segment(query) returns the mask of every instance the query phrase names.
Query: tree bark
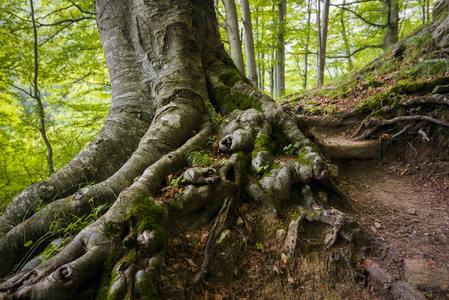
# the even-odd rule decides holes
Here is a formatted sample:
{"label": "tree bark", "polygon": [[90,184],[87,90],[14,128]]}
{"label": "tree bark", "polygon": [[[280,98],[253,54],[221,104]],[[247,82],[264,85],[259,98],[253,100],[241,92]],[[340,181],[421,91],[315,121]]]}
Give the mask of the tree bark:
{"label": "tree bark", "polygon": [[255,88],[257,88],[258,83],[257,78],[257,71],[256,67],[255,54],[252,25],[251,14],[248,0],[241,0],[241,5],[243,22],[244,32],[245,47],[246,59],[247,65],[248,77]]}
{"label": "tree bark", "polygon": [[284,35],[286,23],[285,19],[287,2],[286,0],[280,0],[278,6],[278,31],[277,64],[276,97],[283,97],[285,94],[285,42]]}
{"label": "tree bark", "polygon": [[[329,14],[330,0],[324,0],[321,18],[318,18],[319,34],[319,44],[317,62],[317,86],[322,86],[324,82],[325,59],[326,55],[327,41],[327,36],[328,26]],[[318,7],[320,7],[320,0],[318,0]],[[318,9],[318,14],[320,14],[320,9]]]}
{"label": "tree bark", "polygon": [[384,3],[386,5],[387,15],[387,22],[385,26],[385,33],[383,39],[383,48],[386,49],[398,42],[399,26],[399,4],[397,0],[385,0]]}
{"label": "tree bark", "polygon": [[226,30],[228,37],[229,42],[231,51],[231,56],[240,72],[245,75],[245,68],[244,64],[242,48],[238,23],[237,11],[236,6],[234,0],[224,0],[224,3],[226,11]]}

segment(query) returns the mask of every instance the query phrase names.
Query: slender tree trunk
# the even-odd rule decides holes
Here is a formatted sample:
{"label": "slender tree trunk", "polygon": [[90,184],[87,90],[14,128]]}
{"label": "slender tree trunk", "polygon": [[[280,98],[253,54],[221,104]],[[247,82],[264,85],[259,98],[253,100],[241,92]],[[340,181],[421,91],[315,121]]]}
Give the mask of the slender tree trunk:
{"label": "slender tree trunk", "polygon": [[231,56],[238,68],[241,73],[245,75],[245,70],[243,56],[242,48],[241,44],[237,13],[235,2],[235,0],[224,0],[224,3],[226,11],[226,30],[228,37],[229,42],[231,51]]}
{"label": "slender tree trunk", "polygon": [[42,138],[46,146],[47,150],[47,164],[49,176],[54,173],[53,158],[53,152],[52,147],[48,139],[46,131],[45,118],[45,112],[40,95],[38,84],[39,67],[38,54],[38,44],[37,25],[35,19],[34,7],[33,0],[30,0],[31,15],[32,21],[34,41],[33,39],[34,63],[33,88],[33,98],[36,100],[38,108],[40,125],[39,130]]}
{"label": "slender tree trunk", "polygon": [[308,0],[307,3],[307,32],[305,48],[304,63],[303,87],[304,92],[308,91],[307,90],[307,86],[308,66],[309,49],[310,37],[310,31],[311,15],[312,13],[311,8],[312,0]]}
{"label": "slender tree trunk", "polygon": [[[318,70],[317,79],[317,86],[322,86],[324,81],[325,60],[326,54],[327,42],[327,38],[328,24],[329,14],[330,0],[324,0],[323,8],[322,12],[322,16],[319,21],[319,28],[320,26],[319,35],[319,47],[317,65],[317,72]],[[319,4],[320,0],[318,0]]]}
{"label": "slender tree trunk", "polygon": [[321,0],[316,0],[317,2],[317,7],[316,16],[317,22],[318,42],[317,52],[316,65],[316,84],[318,87],[321,86],[321,79],[320,81],[321,75],[321,62],[320,58],[321,54],[322,42],[321,37],[322,39],[321,30]]}
{"label": "slender tree trunk", "polygon": [[285,20],[287,0],[280,0],[278,6],[278,30],[277,65],[277,77],[276,84],[277,82],[276,88],[277,92],[276,93],[276,97],[283,97],[285,94],[285,41],[284,37],[285,27]]}
{"label": "slender tree trunk", "polygon": [[[353,68],[353,62],[352,62],[350,46],[346,31],[346,29],[344,17],[344,10],[341,10],[340,13],[340,19],[342,31],[342,37],[344,44],[346,54],[348,63],[348,69],[350,72]],[[343,2],[343,7],[345,4],[345,0]]]}
{"label": "slender tree trunk", "polygon": [[422,0],[421,4],[422,12],[422,24],[424,25],[426,22],[426,0]]}
{"label": "slender tree trunk", "polygon": [[255,57],[255,53],[253,35],[251,15],[249,4],[249,0],[241,0],[241,5],[243,22],[244,32],[245,48],[248,76],[253,85],[253,86],[257,88],[257,73]]}
{"label": "slender tree trunk", "polygon": [[399,26],[399,4],[397,0],[387,0],[383,3],[385,3],[387,11],[387,22],[383,39],[383,48],[386,49],[398,42]]}
{"label": "slender tree trunk", "polygon": [[258,51],[258,61],[259,59],[258,68],[258,86],[260,91],[263,92],[264,92],[264,81],[265,73],[264,62],[265,54]]}

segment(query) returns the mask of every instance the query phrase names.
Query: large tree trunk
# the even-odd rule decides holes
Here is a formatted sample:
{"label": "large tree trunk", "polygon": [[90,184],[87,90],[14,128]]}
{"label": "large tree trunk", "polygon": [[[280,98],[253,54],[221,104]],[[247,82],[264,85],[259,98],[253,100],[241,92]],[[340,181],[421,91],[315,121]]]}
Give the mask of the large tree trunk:
{"label": "large tree trunk", "polygon": [[[0,285],[0,299],[65,299],[73,297],[86,298],[85,290],[100,294],[97,298],[118,299],[156,298],[154,275],[164,256],[168,230],[188,224],[203,224],[218,214],[217,220],[210,232],[201,270],[189,284],[199,283],[205,278],[217,238],[226,226],[229,213],[243,196],[253,208],[261,225],[253,232],[261,238],[276,236],[281,215],[275,211],[285,207],[298,213],[279,238],[279,252],[290,259],[294,258],[299,222],[319,222],[328,228],[320,236],[327,250],[335,244],[339,235],[349,242],[354,242],[353,225],[346,226],[344,215],[334,209],[326,210],[316,192],[326,190],[332,205],[350,206],[329,175],[333,168],[322,159],[315,145],[302,134],[289,111],[276,105],[272,99],[256,90],[247,79],[243,78],[221,44],[212,1],[204,0],[138,1],[126,0],[96,0],[96,13],[99,31],[111,79],[112,91],[111,108],[104,127],[99,136],[72,161],[48,180],[30,187],[16,197],[2,217],[3,234],[0,240],[0,275],[5,276],[14,270],[15,274]],[[219,164],[210,164],[208,168],[190,168],[183,173],[183,189],[165,204],[155,199],[167,177],[182,169],[195,150],[204,148],[213,133],[213,126],[220,129],[218,146],[225,160]],[[67,234],[77,223],[98,212],[94,208],[102,208],[103,215],[69,239],[70,243],[62,245],[59,253],[54,256],[42,251],[50,241]],[[284,153],[287,148],[290,159],[275,162],[274,158]],[[215,109],[226,117],[218,127],[220,118]]]}

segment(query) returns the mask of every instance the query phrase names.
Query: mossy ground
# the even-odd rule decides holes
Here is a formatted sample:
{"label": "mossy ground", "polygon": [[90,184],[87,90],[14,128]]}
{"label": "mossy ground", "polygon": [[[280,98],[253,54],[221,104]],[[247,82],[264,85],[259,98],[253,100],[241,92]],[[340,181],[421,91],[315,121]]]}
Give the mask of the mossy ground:
{"label": "mossy ground", "polygon": [[435,86],[449,84],[448,77],[449,61],[443,51],[436,46],[432,38],[432,33],[421,29],[399,42],[407,47],[402,57],[393,57],[391,48],[378,58],[353,74],[350,78],[340,84],[310,91],[303,95],[292,96],[287,100],[291,106],[301,105],[304,109],[306,115],[331,115],[339,113],[346,113],[352,111],[357,111],[364,117],[384,107],[416,96],[429,94]]}

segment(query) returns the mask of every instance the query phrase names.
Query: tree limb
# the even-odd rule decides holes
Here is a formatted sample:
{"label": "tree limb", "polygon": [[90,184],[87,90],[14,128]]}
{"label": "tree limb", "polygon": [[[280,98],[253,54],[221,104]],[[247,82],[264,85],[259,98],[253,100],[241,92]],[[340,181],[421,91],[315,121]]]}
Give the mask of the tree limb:
{"label": "tree limb", "polygon": [[70,0],[69,0],[77,9],[83,13],[93,15],[95,15],[95,13],[83,10],[82,8],[81,10],[81,7],[77,5],[74,1]]}
{"label": "tree limb", "polygon": [[55,26],[66,23],[70,23],[71,24],[79,21],[86,20],[90,20],[95,19],[92,17],[83,17],[75,19],[70,19],[64,20],[57,22],[49,24],[45,24],[37,22],[36,22],[39,26],[46,27]]}
{"label": "tree limb", "polygon": [[344,56],[326,56],[329,58],[349,58],[353,56],[359,52],[369,48],[382,48],[382,45],[363,45],[363,46],[356,50],[352,52],[348,55]]}
{"label": "tree limb", "polygon": [[386,25],[377,24],[367,20],[357,13],[347,8],[341,4],[331,4],[331,5],[347,11],[353,14],[366,23],[372,26],[383,28],[387,27],[386,26]]}

